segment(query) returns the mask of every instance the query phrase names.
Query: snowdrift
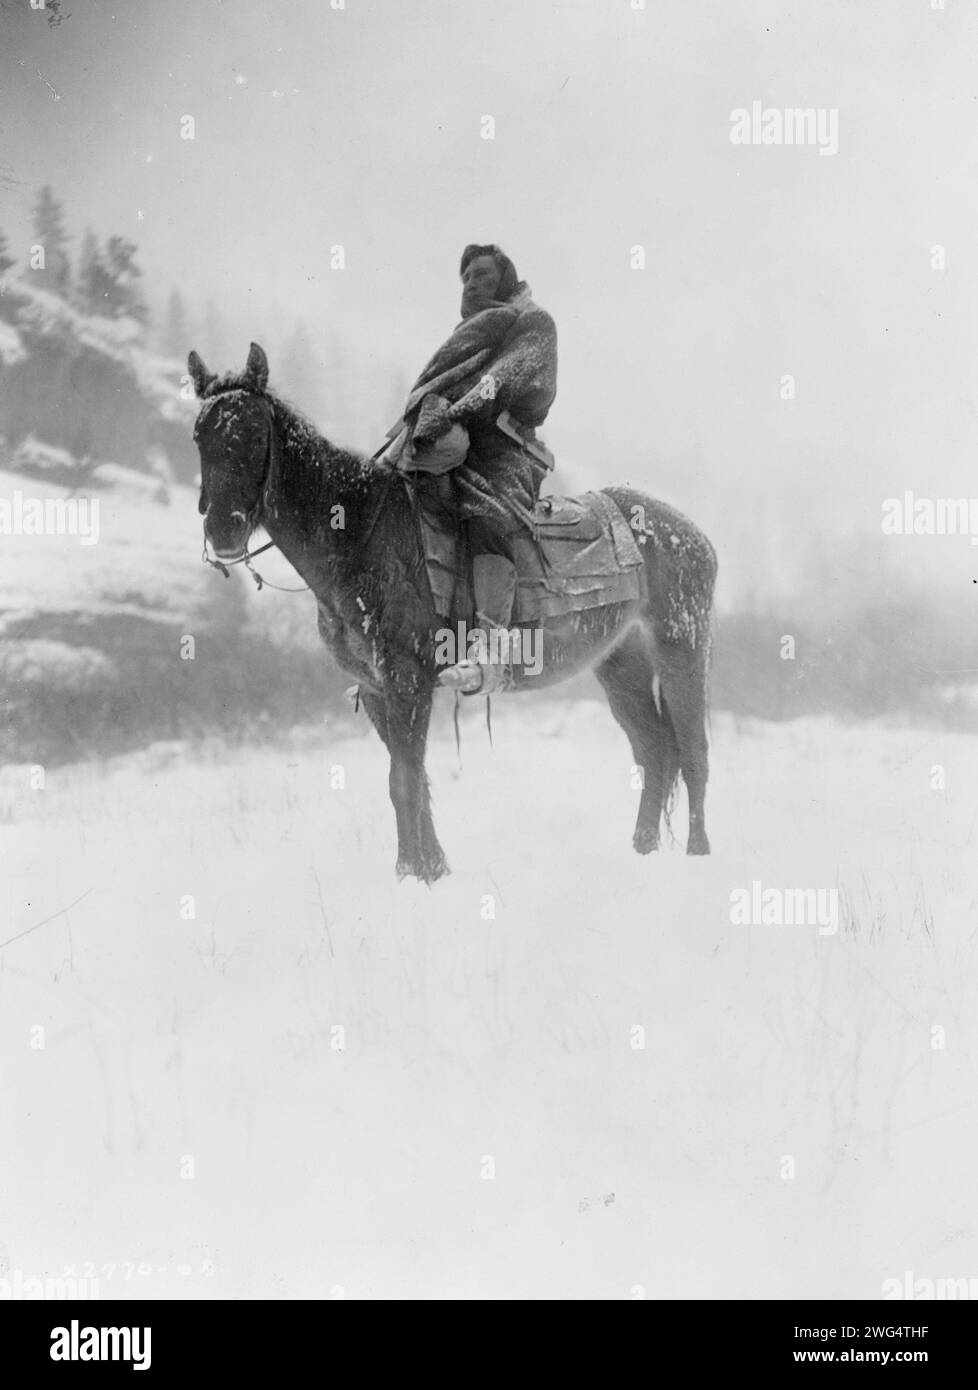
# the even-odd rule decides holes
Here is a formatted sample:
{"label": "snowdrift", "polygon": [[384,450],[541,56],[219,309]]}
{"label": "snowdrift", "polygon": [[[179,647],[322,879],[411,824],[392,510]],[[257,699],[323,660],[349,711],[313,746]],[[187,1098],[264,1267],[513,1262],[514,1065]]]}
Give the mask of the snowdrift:
{"label": "snowdrift", "polygon": [[[844,728],[826,720],[769,726],[716,717],[708,820],[715,856],[690,860],[676,849],[642,859],[629,849],[635,802],[627,744],[601,704],[546,709],[499,701],[494,753],[474,712],[465,725],[459,774],[447,706],[438,710],[432,764],[437,823],[455,874],[432,889],[393,880],[394,835],[380,743],[335,731],[264,752],[167,744],[102,765],[64,766],[33,791],[26,766],[2,774],[5,929],[0,934],[1,1105],[9,1130],[0,1238],[8,1267],[41,1277],[89,1271],[104,1297],[591,1298],[881,1297],[884,1280],[973,1276],[976,1267],[974,1066],[978,1048],[972,856],[978,743],[969,737]],[[839,889],[840,930],[731,924],[731,893],[753,882]]]}

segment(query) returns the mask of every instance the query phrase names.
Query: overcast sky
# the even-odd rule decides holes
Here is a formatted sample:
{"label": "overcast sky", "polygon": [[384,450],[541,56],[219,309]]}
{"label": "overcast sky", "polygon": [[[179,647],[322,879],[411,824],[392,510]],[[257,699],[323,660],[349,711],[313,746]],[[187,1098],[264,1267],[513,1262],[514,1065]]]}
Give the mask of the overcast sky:
{"label": "overcast sky", "polygon": [[[958,0],[935,12],[927,0],[649,0],[644,10],[625,0],[347,0],[341,11],[320,0],[62,0],[63,22],[53,26],[25,0],[1,0],[3,224],[16,248],[29,241],[29,208],[40,183],[53,183],[74,227],[133,236],[155,297],[178,284],[192,304],[213,296],[246,333],[303,316],[314,336],[329,330],[412,376],[457,319],[459,251],[468,240],[499,240],[559,325],[560,391],[546,430],[551,444],[586,484],[632,477],[705,518],[792,503],[803,526],[817,513],[846,528],[877,517],[880,498],[910,487],[933,496],[976,489],[978,269],[978,6]],[[730,113],[757,100],[766,106],[838,108],[839,153],[822,157],[816,147],[734,146]],[[346,269],[329,270],[329,246],[344,246]],[[932,245],[946,246],[947,270],[931,269]],[[797,400],[781,400],[781,377],[796,377]],[[195,117],[195,140],[180,140],[181,116]],[[630,268],[632,246],[645,246],[646,269]],[[485,115],[495,119],[495,139],[481,138]]]}

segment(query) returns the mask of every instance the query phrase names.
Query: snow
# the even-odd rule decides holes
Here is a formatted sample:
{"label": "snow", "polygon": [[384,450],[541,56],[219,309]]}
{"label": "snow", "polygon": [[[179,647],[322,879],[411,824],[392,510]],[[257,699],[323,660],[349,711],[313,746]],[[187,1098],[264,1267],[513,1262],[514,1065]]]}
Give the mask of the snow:
{"label": "snow", "polygon": [[[111,317],[82,312],[55,293],[39,288],[26,278],[17,282],[19,324],[28,332],[49,340],[73,343],[108,358],[131,372],[143,396],[163,418],[191,429],[198,407],[196,400],[181,393],[178,386],[186,370],[184,363],[150,351],[141,345],[145,335],[144,327],[129,316]],[[24,356],[16,330],[8,330],[8,338],[0,337],[0,356],[12,363]],[[9,337],[11,331],[18,342]]]}
{"label": "snow", "polygon": [[26,436],[17,447],[12,460],[12,467],[15,471],[30,474],[49,473],[58,481],[70,476],[73,471],[83,478],[85,472],[68,450],[50,445],[40,440],[32,433]]}
{"label": "snow", "polygon": [[[0,1241],[7,1266],[41,1276],[96,1266],[102,1297],[595,1298],[879,1297],[884,1279],[975,1274],[976,1058],[973,847],[978,740],[967,736],[808,720],[780,727],[715,716],[708,823],[715,855],[691,860],[676,848],[642,859],[629,846],[636,804],[627,745],[602,703],[544,704],[495,701],[493,752],[477,709],[466,707],[459,774],[448,703],[438,706],[430,762],[438,830],[455,873],[432,888],[396,882],[386,760],[376,736],[294,731],[277,752],[168,743],[107,763],[48,769],[44,790],[32,790],[27,765],[0,774],[1,929],[0,934],[0,1103],[8,1131]],[[840,888],[841,930],[732,926],[730,892],[753,882]],[[947,790],[932,790],[936,764],[946,768]],[[933,1027],[946,1028],[946,1047],[932,1047]]]}
{"label": "snow", "polygon": [[[129,492],[134,500],[145,501],[164,502],[167,495],[166,480],[158,474],[149,474],[111,462],[105,462],[95,466],[92,471],[93,481],[101,488],[111,488],[119,492]],[[155,456],[160,457],[159,450]]]}
{"label": "snow", "polygon": [[27,354],[21,337],[16,328],[0,319],[0,366],[13,366],[25,360]]}
{"label": "snow", "polygon": [[[136,595],[140,610],[193,612],[206,592],[209,577],[200,562],[201,524],[196,512],[196,493],[186,488],[174,488],[172,506],[148,505],[143,491],[122,483],[136,480],[130,470],[115,474],[111,468],[103,477],[112,486],[85,488],[80,495],[99,502],[99,542],[85,547],[72,535],[4,535],[0,547],[0,637],[9,623],[21,630],[29,617],[61,612],[75,617],[125,611]],[[44,501],[77,495],[44,479],[0,470],[0,498],[12,499],[16,491]],[[153,477],[144,484],[155,490],[161,481]],[[48,457],[63,452],[40,446]]]}

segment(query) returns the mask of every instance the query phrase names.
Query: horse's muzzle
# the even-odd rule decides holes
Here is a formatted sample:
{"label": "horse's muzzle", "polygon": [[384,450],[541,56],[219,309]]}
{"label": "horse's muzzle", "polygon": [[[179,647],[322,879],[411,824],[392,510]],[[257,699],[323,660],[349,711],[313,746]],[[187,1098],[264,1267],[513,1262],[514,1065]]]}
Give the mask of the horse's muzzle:
{"label": "horse's muzzle", "polygon": [[240,559],[246,552],[250,528],[247,516],[243,511],[234,510],[230,514],[228,523],[219,527],[213,525],[207,516],[204,521],[204,533],[205,541],[210,544],[216,557],[224,561]]}

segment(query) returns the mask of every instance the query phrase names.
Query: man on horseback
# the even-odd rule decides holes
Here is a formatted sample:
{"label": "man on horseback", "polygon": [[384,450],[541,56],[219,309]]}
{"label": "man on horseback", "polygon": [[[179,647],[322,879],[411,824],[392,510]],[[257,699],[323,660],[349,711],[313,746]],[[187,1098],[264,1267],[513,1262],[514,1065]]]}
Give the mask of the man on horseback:
{"label": "man on horseback", "polygon": [[[423,505],[448,513],[466,527],[473,567],[473,583],[477,623],[486,635],[478,660],[463,659],[440,674],[438,683],[468,694],[487,694],[508,684],[511,667],[509,628],[517,583],[512,541],[522,525],[532,529],[533,511],[543,477],[554,462],[548,450],[536,439],[535,430],[545,419],[556,394],[556,330],[552,318],[531,300],[529,287],[518,278],[514,265],[497,245],[467,245],[459,263],[462,283],[461,321],[425,367],[409,394],[402,420],[390,431],[391,444],[384,454],[390,462],[413,475]],[[500,653],[500,660],[489,661],[484,653]]]}

